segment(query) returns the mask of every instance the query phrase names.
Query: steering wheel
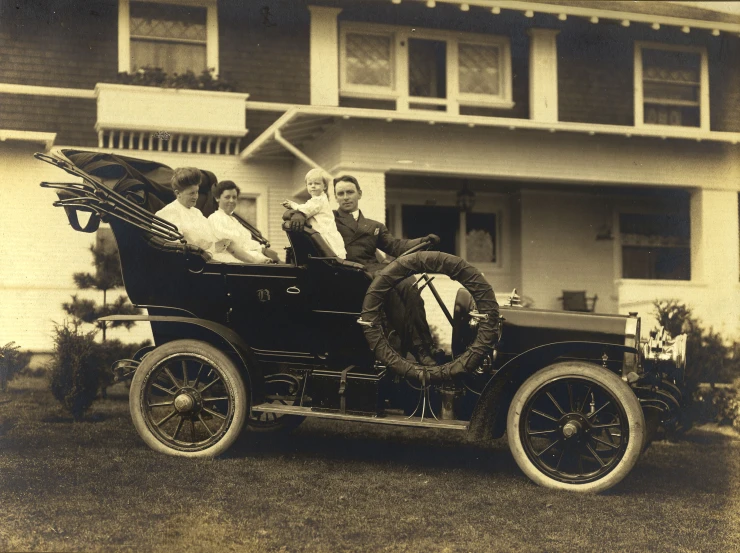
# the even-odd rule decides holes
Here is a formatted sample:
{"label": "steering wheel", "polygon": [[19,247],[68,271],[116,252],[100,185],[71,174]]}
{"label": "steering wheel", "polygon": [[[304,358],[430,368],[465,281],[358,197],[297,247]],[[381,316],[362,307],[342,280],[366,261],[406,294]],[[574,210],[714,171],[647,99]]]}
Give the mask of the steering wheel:
{"label": "steering wheel", "polygon": [[422,250],[427,249],[434,243],[428,240],[426,240],[412,247],[408,250],[398,256],[398,258],[408,256],[412,254]]}

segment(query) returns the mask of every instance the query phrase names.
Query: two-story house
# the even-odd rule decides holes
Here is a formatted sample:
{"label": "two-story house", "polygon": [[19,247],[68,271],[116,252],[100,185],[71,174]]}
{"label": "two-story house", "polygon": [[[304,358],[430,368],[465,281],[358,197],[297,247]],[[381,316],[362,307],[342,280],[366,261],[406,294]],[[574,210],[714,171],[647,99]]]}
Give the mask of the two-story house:
{"label": "two-story house", "polygon": [[[97,149],[160,161],[172,166],[196,165],[238,182],[244,191],[241,208],[279,250],[288,243],[281,229],[282,200],[300,193],[304,173],[315,164],[335,175],[353,173],[363,186],[362,209],[367,216],[384,221],[397,236],[441,235],[442,249],[460,255],[482,269],[502,299],[515,287],[539,308],[561,309],[564,290],[597,295],[596,312],[650,314],[653,300],[675,298],[685,302],[708,325],[730,337],[740,337],[740,231],[738,222],[740,177],[740,17],[667,2],[615,2],[483,0],[331,0],[239,2],[235,0],[103,0],[81,3],[50,2],[47,8],[0,0],[0,163],[3,185],[0,285],[0,337],[37,349],[49,348],[50,319],[61,320],[58,306],[72,291],[71,272],[88,269],[90,237],[72,232],[38,181],[59,179],[61,175],[30,157],[34,151],[58,147]],[[118,71],[131,72],[149,65],[172,73],[209,68],[234,85],[236,92],[180,91],[112,84]],[[441,283],[448,299],[455,288]]]}

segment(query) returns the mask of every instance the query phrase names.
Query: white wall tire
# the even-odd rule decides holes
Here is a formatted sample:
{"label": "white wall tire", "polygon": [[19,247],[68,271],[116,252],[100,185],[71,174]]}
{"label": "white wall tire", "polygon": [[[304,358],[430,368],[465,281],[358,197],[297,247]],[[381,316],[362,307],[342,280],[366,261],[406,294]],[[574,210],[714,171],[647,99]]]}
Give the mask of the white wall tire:
{"label": "white wall tire", "polygon": [[514,396],[508,413],[507,424],[508,441],[513,456],[519,467],[532,481],[547,488],[587,493],[597,493],[607,490],[622,480],[636,464],[645,443],[645,420],[639,401],[627,384],[618,376],[598,365],[582,362],[560,362],[538,371],[523,383]]}
{"label": "white wall tire", "polygon": [[230,447],[239,435],[247,418],[249,403],[244,381],[236,366],[224,353],[207,343],[195,340],[178,340],[160,346],[147,355],[137,369],[132,381],[129,399],[130,410],[135,428],[146,444],[155,451],[169,455],[194,458],[208,458],[220,455]]}

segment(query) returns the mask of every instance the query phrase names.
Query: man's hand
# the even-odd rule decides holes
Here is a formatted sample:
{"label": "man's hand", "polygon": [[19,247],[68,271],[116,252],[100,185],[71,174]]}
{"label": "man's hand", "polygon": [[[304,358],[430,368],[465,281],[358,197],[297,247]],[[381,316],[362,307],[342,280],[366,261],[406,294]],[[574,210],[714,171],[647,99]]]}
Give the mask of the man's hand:
{"label": "man's hand", "polygon": [[434,234],[429,234],[423,239],[426,241],[430,243],[434,246],[435,246],[439,245],[440,241],[440,237]]}
{"label": "man's hand", "polygon": [[306,218],[304,214],[300,212],[296,211],[290,218],[290,229],[295,232],[302,232],[306,223]]}

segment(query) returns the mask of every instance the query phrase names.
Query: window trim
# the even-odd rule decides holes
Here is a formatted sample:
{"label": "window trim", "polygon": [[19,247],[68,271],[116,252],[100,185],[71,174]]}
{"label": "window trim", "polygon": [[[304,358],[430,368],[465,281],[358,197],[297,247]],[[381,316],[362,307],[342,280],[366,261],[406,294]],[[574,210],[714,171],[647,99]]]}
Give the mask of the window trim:
{"label": "window trim", "polygon": [[[507,196],[503,194],[489,193],[476,193],[476,202],[472,213],[496,214],[496,245],[497,259],[496,263],[488,262],[475,262],[475,266],[487,273],[508,273],[511,268],[511,243],[512,237],[510,213]],[[435,191],[433,204],[429,203],[421,190],[412,188],[396,188],[387,191],[386,200],[386,208],[393,221],[386,221],[387,226],[394,236],[402,238],[403,220],[402,209],[403,205],[425,206],[456,207],[456,191]],[[456,255],[460,254],[460,243],[456,244]],[[461,228],[465,218],[460,215],[459,220]]]}
{"label": "window trim", "polygon": [[219,77],[219,56],[218,23],[217,0],[119,0],[118,5],[118,72],[131,73],[131,44],[130,21],[130,1],[145,2],[156,4],[169,4],[202,7],[206,8],[206,65],[208,69],[214,68],[213,77]]}
{"label": "window trim", "polygon": [[693,253],[691,245],[691,237],[689,240],[689,279],[660,279],[638,278],[628,278],[624,277],[623,248],[625,245],[622,240],[621,223],[621,216],[624,214],[655,215],[667,215],[673,212],[671,209],[652,206],[640,205],[634,205],[630,206],[620,205],[613,208],[612,223],[614,242],[613,258],[614,260],[614,282],[635,282],[639,283],[652,282],[660,283],[664,284],[669,283],[697,283],[694,273],[693,260]]}
{"label": "window trim", "polygon": [[[400,26],[372,24],[348,21],[340,22],[339,37],[339,96],[349,98],[391,100],[396,101],[396,109],[400,111],[410,111],[409,104],[445,105],[449,114],[459,114],[459,106],[472,107],[485,107],[495,109],[512,109],[515,104],[512,100],[512,91],[513,83],[510,40],[508,36],[473,33],[457,33],[450,31],[416,28],[412,32],[410,28]],[[368,85],[356,85],[347,82],[346,55],[346,36],[350,33],[390,36],[391,42],[392,87],[383,87]],[[408,95],[408,42],[409,38],[445,41],[447,47],[446,66],[447,98],[435,98],[415,97]],[[473,45],[496,46],[500,49],[500,96],[492,97],[483,94],[461,93],[459,89],[459,68],[458,47],[460,43]]]}
{"label": "window trim", "polygon": [[705,131],[710,131],[710,108],[708,54],[705,46],[687,46],[644,41],[634,41],[634,126],[655,129],[662,129],[675,126],[644,123],[643,64],[642,49],[695,53],[700,55],[701,61],[699,84],[699,117],[700,123],[699,127],[680,126],[683,129],[688,130],[693,129]]}

